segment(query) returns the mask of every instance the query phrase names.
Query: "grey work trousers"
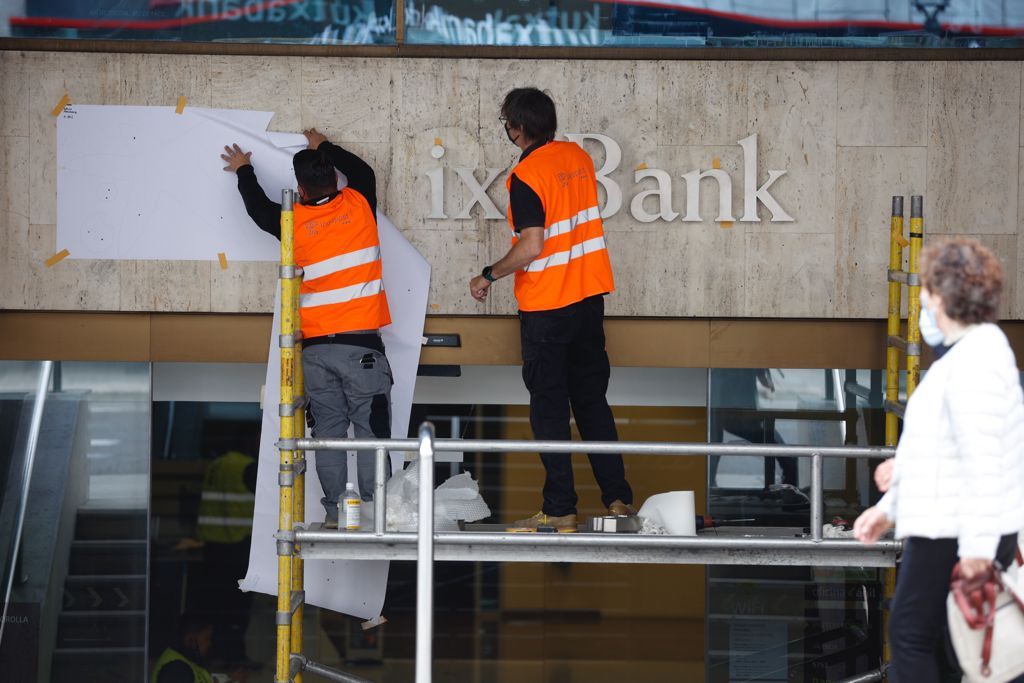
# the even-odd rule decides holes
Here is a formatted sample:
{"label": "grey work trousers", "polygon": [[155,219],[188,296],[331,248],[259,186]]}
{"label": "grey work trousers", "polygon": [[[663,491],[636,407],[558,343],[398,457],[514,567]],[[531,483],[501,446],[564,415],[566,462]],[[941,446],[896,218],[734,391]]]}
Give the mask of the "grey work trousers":
{"label": "grey work trousers", "polygon": [[[391,369],[385,354],[361,346],[335,343],[313,345],[301,351],[306,394],[309,398],[307,418],[313,438],[346,438],[351,424],[356,438],[390,438],[391,421],[390,392],[393,382]],[[343,496],[348,481],[347,452],[317,450],[316,455],[316,469],[324,494],[321,501],[325,508],[327,522],[335,522],[338,518],[338,501]],[[373,499],[375,471],[375,451],[362,450],[357,453],[358,485],[361,497],[365,502]],[[386,476],[390,477],[390,458],[387,458]]]}

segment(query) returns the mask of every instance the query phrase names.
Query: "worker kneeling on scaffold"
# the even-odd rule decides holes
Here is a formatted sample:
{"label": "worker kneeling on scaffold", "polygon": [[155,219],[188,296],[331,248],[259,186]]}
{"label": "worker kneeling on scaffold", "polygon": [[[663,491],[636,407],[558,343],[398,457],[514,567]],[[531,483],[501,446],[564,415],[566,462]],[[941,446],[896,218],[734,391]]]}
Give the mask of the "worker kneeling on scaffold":
{"label": "worker kneeling on scaffold", "polygon": [[[294,262],[304,270],[300,294],[301,355],[308,405],[307,418],[314,438],[345,438],[351,423],[356,438],[390,438],[390,394],[393,378],[379,330],[392,322],[382,279],[382,264],[376,214],[376,181],[373,169],[358,156],[330,142],[315,129],[304,131],[309,147],[295,154],[293,162],[301,202],[294,206]],[[235,172],[247,213],[261,229],[280,239],[280,205],[270,200],[259,185],[248,154],[233,144],[220,157],[229,164],[223,170]],[[338,502],[348,483],[347,452],[316,451],[316,470],[324,493],[327,527],[338,526]],[[372,500],[374,488],[375,454],[372,450],[358,451],[358,485],[363,501]],[[346,175],[349,184],[339,191],[337,170]],[[388,478],[390,474],[390,459],[386,457]]]}
{"label": "worker kneeling on scaffold", "polygon": [[[604,239],[593,161],[577,143],[556,141],[557,118],[554,103],[548,95],[532,87],[510,90],[502,103],[500,120],[510,141],[522,150],[520,160],[508,177],[509,205],[508,217],[513,233],[511,250],[502,258],[470,281],[471,296],[483,303],[493,281],[514,273],[520,321],[524,380],[530,395],[530,421],[535,438],[546,440],[570,440],[570,406],[583,440],[618,441],[617,432],[606,395],[610,372],[603,327],[604,295],[614,290],[613,275]],[[561,532],[577,532],[577,502],[570,454],[541,454],[546,473],[542,510],[528,519],[515,521],[508,530],[527,531],[550,526]],[[632,496],[620,454],[590,454],[589,459],[605,505],[611,515],[633,515]]]}

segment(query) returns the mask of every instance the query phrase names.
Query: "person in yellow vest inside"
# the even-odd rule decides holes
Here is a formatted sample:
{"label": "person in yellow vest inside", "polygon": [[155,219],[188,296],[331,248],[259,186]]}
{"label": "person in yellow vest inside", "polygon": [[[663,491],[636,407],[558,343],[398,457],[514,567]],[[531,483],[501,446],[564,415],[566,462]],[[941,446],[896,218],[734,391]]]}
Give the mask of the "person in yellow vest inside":
{"label": "person in yellow vest inside", "polygon": [[[307,417],[314,438],[345,438],[351,425],[357,438],[390,438],[390,393],[393,379],[379,330],[392,322],[382,279],[382,263],[376,216],[376,181],[373,169],[358,156],[328,141],[319,131],[305,130],[309,148],[298,152],[292,159],[301,201],[294,206],[294,260],[304,271],[300,294],[303,376],[309,401]],[[280,205],[270,200],[259,185],[248,154],[235,145],[225,147],[225,171],[234,171],[247,213],[261,229],[280,238]],[[347,452],[316,451],[316,470],[322,487],[327,526],[337,526],[339,500],[348,484]],[[358,487],[363,501],[372,500],[374,487],[374,451],[358,452]],[[346,176],[348,186],[338,190],[338,170]]]}
{"label": "person in yellow vest inside", "polygon": [[[584,150],[576,143],[556,141],[557,117],[552,98],[534,87],[510,90],[503,101],[500,118],[509,140],[523,151],[519,161],[508,176],[509,207],[508,218],[513,233],[511,250],[470,282],[470,295],[483,303],[493,282],[514,273],[514,289],[519,308],[524,380],[530,395],[530,421],[535,438],[543,440],[570,440],[570,407],[584,441],[614,441],[619,439],[606,395],[610,372],[603,327],[604,296],[614,290],[614,281],[603,231],[593,162]],[[569,454],[543,454],[541,458],[546,471],[541,512],[513,523],[509,530],[533,530],[548,525],[563,533],[577,531],[577,499]],[[590,464],[601,491],[602,501],[612,515],[633,515],[632,496],[620,454],[590,454]]]}
{"label": "person in yellow vest inside", "polygon": [[244,670],[239,670],[229,675],[212,673],[203,665],[208,657],[213,641],[213,627],[209,620],[197,615],[185,614],[181,619],[179,630],[179,641],[175,647],[167,647],[153,665],[149,679],[150,683],[245,683],[246,677]]}
{"label": "person in yellow vest inside", "polygon": [[237,450],[227,452],[214,459],[206,469],[198,512],[196,535],[203,544],[203,564],[201,574],[193,581],[200,598],[194,608],[210,618],[214,629],[215,655],[223,659],[229,669],[241,666],[257,670],[263,666],[246,655],[246,635],[251,613],[252,593],[240,591],[238,583],[246,574],[250,552],[257,474],[257,461],[251,456]]}

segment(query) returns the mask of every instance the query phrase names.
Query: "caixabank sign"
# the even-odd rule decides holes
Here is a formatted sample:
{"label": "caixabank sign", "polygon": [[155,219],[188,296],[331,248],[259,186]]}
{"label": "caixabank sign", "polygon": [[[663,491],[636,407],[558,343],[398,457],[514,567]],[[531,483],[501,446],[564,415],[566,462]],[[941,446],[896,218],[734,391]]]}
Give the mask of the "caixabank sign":
{"label": "caixabank sign", "polygon": [[[788,171],[779,169],[767,170],[767,178],[759,184],[757,133],[737,141],[742,150],[743,209],[739,218],[733,215],[733,178],[722,168],[697,168],[680,173],[656,168],[643,167],[635,170],[628,206],[629,213],[637,222],[648,223],[657,221],[695,223],[702,222],[700,200],[700,182],[706,179],[716,181],[718,189],[718,213],[715,220],[720,223],[757,223],[763,220],[758,213],[758,204],[763,205],[774,223],[794,222],[794,218],[787,213],[771,193],[771,187]],[[426,218],[464,220],[473,219],[472,210],[478,206],[487,220],[499,220],[505,217],[486,192],[507,169],[501,168],[484,168],[481,181],[477,179],[476,169],[469,167],[447,167],[441,165],[424,172],[430,184],[430,212]],[[587,139],[599,143],[604,148],[604,163],[595,172],[597,182],[604,188],[605,202],[600,215],[605,219],[613,217],[622,209],[626,200],[622,186],[610,176],[621,166],[622,152],[620,145],[609,136],[597,133],[566,133],[565,138],[582,146]],[[464,188],[462,206],[445,206],[445,184],[457,181]],[[683,196],[682,211],[676,211],[677,181],[681,184]],[[444,155],[444,148],[436,144],[431,155],[440,160]]]}

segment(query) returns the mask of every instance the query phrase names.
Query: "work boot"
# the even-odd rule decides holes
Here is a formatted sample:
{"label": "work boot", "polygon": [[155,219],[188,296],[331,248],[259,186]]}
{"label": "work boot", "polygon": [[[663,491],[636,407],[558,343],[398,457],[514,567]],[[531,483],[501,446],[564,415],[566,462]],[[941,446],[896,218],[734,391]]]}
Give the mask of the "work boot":
{"label": "work boot", "polygon": [[610,504],[608,508],[609,515],[616,516],[635,516],[637,513],[631,504],[627,504],[617,499]]}
{"label": "work boot", "polygon": [[514,532],[536,532],[539,527],[553,527],[558,533],[574,533],[578,531],[578,523],[576,514],[572,514],[561,516],[548,516],[541,511],[529,518],[515,521],[511,525],[507,527],[507,531]]}

